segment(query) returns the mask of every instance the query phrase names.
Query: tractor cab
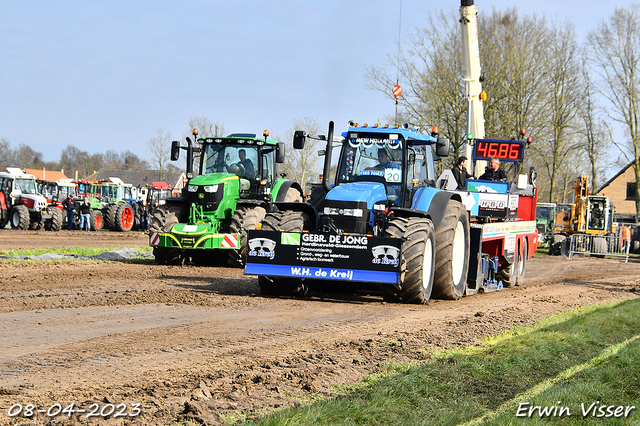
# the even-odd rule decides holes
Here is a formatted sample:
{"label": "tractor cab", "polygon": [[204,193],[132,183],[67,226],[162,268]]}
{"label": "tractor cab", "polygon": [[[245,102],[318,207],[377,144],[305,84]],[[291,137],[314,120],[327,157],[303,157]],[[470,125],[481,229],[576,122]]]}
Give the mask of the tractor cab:
{"label": "tractor cab", "polygon": [[264,140],[257,138],[255,134],[232,134],[226,137],[208,137],[199,139],[201,146],[201,161],[200,168],[202,176],[189,183],[194,186],[201,181],[205,185],[215,182],[220,182],[224,179],[239,179],[239,198],[269,198],[270,189],[276,180],[275,163],[284,162],[280,157],[280,152],[284,153],[284,145],[267,139],[268,132],[266,132]]}
{"label": "tractor cab", "polygon": [[589,196],[587,206],[587,226],[586,233],[591,234],[607,234],[612,232],[613,218],[613,206],[607,197],[597,196]]}

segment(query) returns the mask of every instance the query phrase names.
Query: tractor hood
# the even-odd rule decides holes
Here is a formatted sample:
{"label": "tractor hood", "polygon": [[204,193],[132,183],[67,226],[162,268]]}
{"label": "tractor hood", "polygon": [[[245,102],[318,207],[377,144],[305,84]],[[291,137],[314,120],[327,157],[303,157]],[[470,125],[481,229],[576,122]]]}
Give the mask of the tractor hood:
{"label": "tractor hood", "polygon": [[342,184],[333,188],[326,196],[326,200],[345,201],[366,202],[368,210],[371,210],[376,202],[387,200],[387,194],[384,184],[376,182],[354,182],[350,183]]}
{"label": "tractor hood", "polygon": [[190,185],[213,185],[221,183],[224,183],[224,181],[233,180],[239,179],[237,175],[230,173],[225,173],[219,172],[193,177],[189,182]]}

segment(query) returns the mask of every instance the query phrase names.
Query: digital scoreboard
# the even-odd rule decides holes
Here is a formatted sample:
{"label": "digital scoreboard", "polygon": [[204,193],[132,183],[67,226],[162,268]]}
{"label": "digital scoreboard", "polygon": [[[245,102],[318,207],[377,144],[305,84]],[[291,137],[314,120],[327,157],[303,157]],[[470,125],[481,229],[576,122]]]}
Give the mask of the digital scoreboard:
{"label": "digital scoreboard", "polygon": [[522,162],[524,155],[524,141],[512,140],[488,139],[476,139],[473,150],[473,161],[480,160],[488,161],[493,158],[497,158],[501,161],[512,162]]}

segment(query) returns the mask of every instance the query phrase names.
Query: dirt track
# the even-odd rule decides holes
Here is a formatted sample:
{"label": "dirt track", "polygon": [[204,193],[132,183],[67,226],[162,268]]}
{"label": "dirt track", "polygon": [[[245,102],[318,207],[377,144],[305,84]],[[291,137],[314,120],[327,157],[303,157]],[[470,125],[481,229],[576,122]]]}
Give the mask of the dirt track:
{"label": "dirt track", "polygon": [[[304,300],[261,297],[256,277],[244,276],[239,269],[157,266],[150,261],[128,262],[69,261],[39,262],[12,262],[0,260],[0,424],[122,424],[163,425],[188,418],[202,424],[215,424],[238,412],[253,417],[260,409],[293,405],[303,396],[330,394],[333,385],[353,382],[370,373],[380,371],[389,360],[425,360],[431,349],[476,344],[478,338],[515,325],[524,325],[549,314],[579,305],[635,297],[640,286],[640,262],[632,260],[626,265],[618,260],[536,256],[529,262],[525,286],[451,301],[432,301],[426,306],[403,306],[383,303],[378,294],[360,294],[353,296],[315,294]],[[21,249],[86,246],[111,247],[145,247],[148,239],[141,233],[100,232],[96,233],[0,230],[0,249]],[[135,404],[140,404],[140,415],[113,418],[87,417],[87,412],[49,418],[45,412],[73,404],[79,408],[109,411],[112,405],[123,414],[135,414]],[[30,404],[45,411],[29,420],[22,415],[9,417],[8,412]]]}

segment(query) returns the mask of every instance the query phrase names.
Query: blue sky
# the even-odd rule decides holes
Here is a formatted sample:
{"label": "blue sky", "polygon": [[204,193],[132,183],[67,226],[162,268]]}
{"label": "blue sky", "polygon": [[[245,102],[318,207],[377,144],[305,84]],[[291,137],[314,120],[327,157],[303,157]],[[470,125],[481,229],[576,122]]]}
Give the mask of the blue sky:
{"label": "blue sky", "polygon": [[[147,158],[146,143],[161,128],[181,140],[187,132],[189,117],[202,116],[224,124],[229,132],[260,132],[268,128],[272,135],[284,135],[298,118],[313,117],[323,126],[333,119],[339,132],[350,119],[373,122],[394,112],[394,104],[384,94],[366,88],[365,76],[368,66],[386,64],[388,55],[395,55],[399,32],[400,0],[339,0],[131,1],[59,1],[5,0],[0,3],[0,137],[6,138],[14,148],[23,143],[44,154],[45,161],[57,161],[63,148],[71,144],[90,153],[128,150]],[[542,13],[548,18],[575,23],[580,38],[614,13],[615,7],[627,6],[631,1],[531,1],[526,4],[511,1],[476,0],[480,12],[517,6],[522,13]],[[458,10],[460,1],[402,0],[402,37],[425,25],[428,14],[443,9]]]}

